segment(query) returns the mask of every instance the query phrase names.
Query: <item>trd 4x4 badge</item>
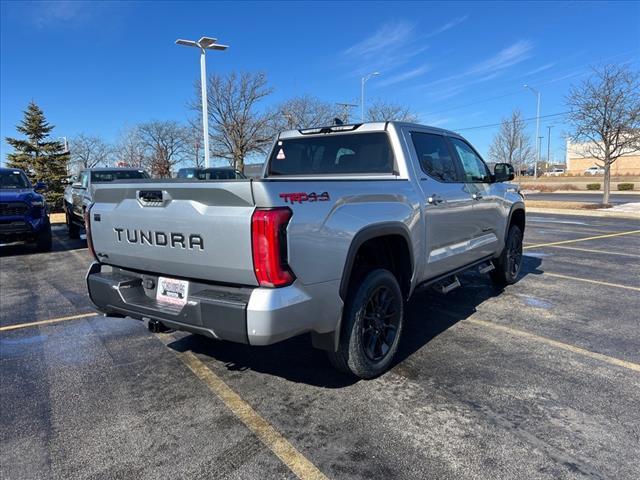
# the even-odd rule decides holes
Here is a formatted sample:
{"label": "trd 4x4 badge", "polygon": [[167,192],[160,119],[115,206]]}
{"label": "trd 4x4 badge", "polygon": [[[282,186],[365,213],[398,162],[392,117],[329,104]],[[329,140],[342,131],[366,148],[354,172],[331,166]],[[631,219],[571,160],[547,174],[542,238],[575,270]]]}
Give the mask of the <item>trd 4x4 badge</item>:
{"label": "trd 4x4 badge", "polygon": [[302,192],[292,193],[280,193],[280,198],[282,198],[285,203],[292,203],[290,204],[308,202],[324,201],[328,201],[331,199],[327,191],[320,193],[313,192],[309,193]]}

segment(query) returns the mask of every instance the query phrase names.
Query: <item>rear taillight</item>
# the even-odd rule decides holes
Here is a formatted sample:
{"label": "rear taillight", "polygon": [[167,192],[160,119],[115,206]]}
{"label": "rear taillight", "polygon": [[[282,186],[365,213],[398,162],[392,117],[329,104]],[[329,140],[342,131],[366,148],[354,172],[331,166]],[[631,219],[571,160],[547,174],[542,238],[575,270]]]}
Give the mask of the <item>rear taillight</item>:
{"label": "rear taillight", "polygon": [[89,252],[94,258],[96,261],[100,261],[96,255],[93,245],[91,233],[91,220],[90,222],[91,208],[93,207],[93,203],[87,208],[85,209],[84,214],[84,218],[86,237],[87,245]]}
{"label": "rear taillight", "polygon": [[260,286],[267,287],[280,287],[289,285],[296,279],[287,264],[287,248],[286,229],[292,214],[291,209],[286,208],[256,209],[252,216],[252,240],[254,272]]}

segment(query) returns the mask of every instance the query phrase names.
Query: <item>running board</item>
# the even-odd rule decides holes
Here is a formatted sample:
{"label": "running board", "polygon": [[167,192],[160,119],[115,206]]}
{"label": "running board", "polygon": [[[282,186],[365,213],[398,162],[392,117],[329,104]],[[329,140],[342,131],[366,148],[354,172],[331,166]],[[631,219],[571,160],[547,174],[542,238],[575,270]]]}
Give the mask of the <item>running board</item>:
{"label": "running board", "polygon": [[434,288],[444,295],[455,289],[461,286],[461,285],[457,276],[452,276],[454,277],[450,277],[435,285],[434,284]]}
{"label": "running board", "polygon": [[483,274],[488,273],[495,269],[495,268],[494,264],[490,261],[486,263],[479,266],[478,269],[479,273]]}

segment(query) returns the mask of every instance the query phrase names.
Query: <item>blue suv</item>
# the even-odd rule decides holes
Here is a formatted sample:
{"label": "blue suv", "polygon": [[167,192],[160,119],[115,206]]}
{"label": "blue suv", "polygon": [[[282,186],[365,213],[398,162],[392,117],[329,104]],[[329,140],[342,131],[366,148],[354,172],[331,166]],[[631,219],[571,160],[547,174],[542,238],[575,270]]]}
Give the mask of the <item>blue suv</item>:
{"label": "blue suv", "polygon": [[44,196],[40,193],[46,190],[46,185],[40,181],[33,187],[23,171],[19,169],[0,168],[0,246],[22,243],[34,243],[39,251],[50,251],[52,246],[52,236],[48,209]]}

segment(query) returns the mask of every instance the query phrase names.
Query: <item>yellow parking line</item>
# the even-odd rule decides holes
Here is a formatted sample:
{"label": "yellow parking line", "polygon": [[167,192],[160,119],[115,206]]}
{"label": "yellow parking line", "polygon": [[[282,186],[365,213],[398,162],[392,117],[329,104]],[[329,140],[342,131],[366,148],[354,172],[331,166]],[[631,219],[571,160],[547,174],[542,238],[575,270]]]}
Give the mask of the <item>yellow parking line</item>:
{"label": "yellow parking line", "polygon": [[[303,480],[327,480],[326,476],[267,421],[256,412],[242,397],[229,387],[226,383],[191,352],[176,353],[181,360],[213,393],[217,395],[241,422],[246,426],[299,478]],[[171,335],[158,334],[166,344],[175,339]]]}
{"label": "yellow parking line", "polygon": [[635,234],[640,234],[640,230],[634,230],[632,231],[622,232],[610,234],[594,236],[569,240],[554,242],[540,244],[528,245],[523,248],[528,249],[548,246],[552,246],[585,241],[606,238],[628,235]]}
{"label": "yellow parking line", "polygon": [[469,319],[464,321],[496,330],[515,335],[569,351],[574,353],[634,371],[640,372],[640,364],[638,364],[602,354],[594,352],[559,341],[540,336],[518,329],[501,325],[495,323],[477,319]]}
{"label": "yellow parking line", "polygon": [[543,276],[548,276],[565,279],[583,282],[612,287],[620,288],[625,289],[636,291],[640,291],[640,288],[626,285],[618,284],[583,278],[570,276],[554,273],[548,272],[544,272]]}
{"label": "yellow parking line", "polygon": [[550,248],[564,249],[568,250],[572,250],[590,253],[603,254],[611,255],[626,256],[631,257],[640,258],[640,255],[630,253],[622,252],[614,252],[598,250],[566,246],[555,245],[551,245]]}
{"label": "yellow parking line", "polygon": [[11,325],[0,327],[0,332],[37,326],[42,325],[49,324],[78,319],[97,316],[99,314],[95,313],[89,313],[76,315],[72,316],[62,317],[45,320],[26,323]]}

